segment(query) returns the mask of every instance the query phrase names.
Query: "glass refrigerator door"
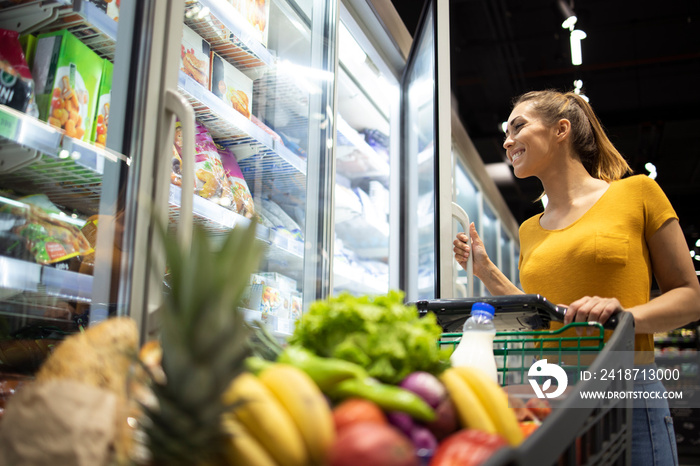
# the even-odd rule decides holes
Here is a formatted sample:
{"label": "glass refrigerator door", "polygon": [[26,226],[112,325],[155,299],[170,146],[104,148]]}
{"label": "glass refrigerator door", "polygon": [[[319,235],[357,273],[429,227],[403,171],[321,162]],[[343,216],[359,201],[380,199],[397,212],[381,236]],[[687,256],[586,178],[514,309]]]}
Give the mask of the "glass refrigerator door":
{"label": "glass refrigerator door", "polygon": [[[334,2],[314,2],[310,0],[283,0],[247,1],[201,0],[186,2],[183,33],[177,47],[182,51],[177,88],[195,110],[195,191],[193,207],[194,221],[206,227],[212,235],[220,235],[240,224],[258,222],[258,239],[270,245],[259,271],[253,275],[244,306],[247,318],[264,322],[271,331],[288,336],[305,305],[329,294],[332,229],[328,213],[332,202],[333,96],[334,83],[336,6]],[[177,218],[182,202],[182,178],[179,156],[182,149],[178,126],[173,147],[170,199],[171,218]],[[231,273],[237,272],[233,263]]]}
{"label": "glass refrigerator door", "polygon": [[[403,144],[402,177],[404,198],[402,239],[403,251],[401,255],[402,289],[406,290],[408,300],[439,298],[451,295],[452,281],[448,278],[449,291],[443,290],[442,275],[452,276],[451,267],[452,197],[450,105],[449,38],[449,5],[447,0],[434,0],[426,3],[412,46],[402,84],[402,140]],[[441,237],[447,235],[447,243]]]}
{"label": "glass refrigerator door", "polygon": [[333,293],[347,292],[358,295],[386,294],[389,290],[390,220],[391,166],[390,161],[392,129],[398,131],[397,119],[391,117],[398,114],[399,84],[387,69],[376,50],[370,47],[362,47],[359,42],[368,43],[361,30],[347,11],[343,9],[339,30],[339,64],[338,68],[335,197],[335,233],[333,275]]}
{"label": "glass refrigerator door", "polygon": [[[130,72],[129,51],[116,52],[117,37],[131,45],[135,29],[133,16],[120,17],[115,3],[101,3],[104,9],[91,2],[24,2],[11,8],[1,1],[0,12],[2,75],[15,76],[13,81],[3,79],[0,106],[0,373],[5,379],[11,374],[32,374],[58,342],[68,335],[111,316],[130,313],[120,296],[129,285],[130,276],[123,244],[133,225],[127,221],[126,199],[138,162],[124,142],[131,123],[125,116],[135,94],[125,85],[116,85],[117,79],[127,82]],[[33,82],[34,102],[21,93]]]}

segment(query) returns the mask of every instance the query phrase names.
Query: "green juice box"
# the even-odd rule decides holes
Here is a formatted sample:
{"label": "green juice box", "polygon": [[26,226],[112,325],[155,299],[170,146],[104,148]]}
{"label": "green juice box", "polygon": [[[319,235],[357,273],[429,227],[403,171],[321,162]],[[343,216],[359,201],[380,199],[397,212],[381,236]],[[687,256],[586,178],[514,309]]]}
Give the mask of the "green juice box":
{"label": "green juice box", "polygon": [[97,98],[95,117],[95,121],[93,127],[91,142],[100,147],[105,147],[108,127],[110,107],[113,67],[113,64],[108,60],[104,58],[100,85]]}
{"label": "green juice box", "polygon": [[97,99],[103,67],[103,59],[68,31],[62,30],[38,36],[32,69],[40,115],[41,119],[64,131],[67,136],[88,142],[93,132]]}

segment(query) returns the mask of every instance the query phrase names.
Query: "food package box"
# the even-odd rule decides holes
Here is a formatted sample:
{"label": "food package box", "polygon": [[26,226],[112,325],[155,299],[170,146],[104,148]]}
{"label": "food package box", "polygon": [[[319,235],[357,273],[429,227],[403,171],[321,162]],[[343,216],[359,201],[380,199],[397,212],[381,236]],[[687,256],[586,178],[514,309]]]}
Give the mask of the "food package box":
{"label": "food package box", "polygon": [[290,319],[297,320],[301,318],[302,312],[302,305],[303,303],[301,294],[297,292],[291,293],[290,314]]}
{"label": "food package box", "polygon": [[210,55],[210,47],[208,42],[187,26],[183,24],[183,35],[181,47],[181,52],[180,69],[185,73],[207,89],[209,89]]}
{"label": "food package box", "polygon": [[29,64],[33,63],[35,51],[36,50],[37,38],[34,34],[24,34],[19,36],[19,41],[25,56],[26,62]]}
{"label": "food package box", "polygon": [[257,276],[267,280],[272,280],[272,282],[277,284],[280,289],[286,291],[296,291],[297,287],[297,282],[293,279],[282,274],[275,272],[258,272]]}
{"label": "food package box", "polygon": [[253,83],[251,79],[225,60],[215,53],[211,53],[211,91],[227,104],[249,119],[251,118]]}
{"label": "food package box", "polygon": [[108,127],[110,106],[113,68],[113,64],[108,60],[104,58],[103,63],[102,77],[97,98],[96,115],[91,140],[96,146],[105,147]]}
{"label": "food package box", "polygon": [[233,200],[229,208],[240,214],[248,218],[253,218],[255,212],[254,201],[247,183],[244,178],[235,156],[230,150],[217,144],[217,147],[224,171],[229,183]]}
{"label": "food package box", "polygon": [[88,142],[92,133],[97,99],[103,66],[103,60],[94,52],[68,31],[61,30],[39,35],[32,70],[32,74],[35,82],[40,118],[52,125],[63,129],[68,136]]}
{"label": "food package box", "polygon": [[248,30],[253,36],[257,40],[263,45],[267,47],[268,33],[268,28],[270,8],[270,0],[228,0],[232,5],[252,28]]}
{"label": "food package box", "polygon": [[101,10],[110,18],[115,21],[118,21],[120,2],[120,0],[86,0],[90,3],[94,4]]}

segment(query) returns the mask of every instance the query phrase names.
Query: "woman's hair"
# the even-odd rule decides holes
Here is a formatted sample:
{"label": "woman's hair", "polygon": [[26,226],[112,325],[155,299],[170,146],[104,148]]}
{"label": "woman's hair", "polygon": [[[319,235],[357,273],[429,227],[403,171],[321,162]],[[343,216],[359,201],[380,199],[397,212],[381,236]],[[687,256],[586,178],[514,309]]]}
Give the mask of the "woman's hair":
{"label": "woman's hair", "polygon": [[528,92],[514,99],[513,107],[525,102],[530,102],[533,109],[546,125],[554,125],[561,119],[567,119],[571,122],[572,142],[572,147],[582,163],[591,176],[607,181],[613,181],[621,178],[632,171],[626,160],[614,146],[607,136],[601,124],[589,103],[579,95],[572,92],[563,93],[555,90],[546,90]]}

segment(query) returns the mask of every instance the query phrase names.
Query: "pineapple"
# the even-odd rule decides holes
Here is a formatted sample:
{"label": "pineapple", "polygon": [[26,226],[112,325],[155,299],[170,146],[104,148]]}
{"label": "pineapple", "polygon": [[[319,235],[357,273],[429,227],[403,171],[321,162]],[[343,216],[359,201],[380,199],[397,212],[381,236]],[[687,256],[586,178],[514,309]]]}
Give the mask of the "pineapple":
{"label": "pineapple", "polygon": [[222,463],[222,442],[224,438],[221,423],[221,414],[231,408],[224,405],[221,396],[232,380],[244,370],[244,360],[251,353],[248,341],[250,327],[245,323],[238,305],[251,273],[257,268],[264,249],[263,243],[255,240],[255,223],[251,222],[248,227],[238,225],[227,235],[221,248],[217,248],[202,227],[195,226],[189,251],[183,251],[174,237],[163,234],[167,262],[170,271],[169,290],[165,295],[160,331],[164,380],[153,379],[152,388],[157,404],[144,407],[146,441],[153,465],[211,465]]}

